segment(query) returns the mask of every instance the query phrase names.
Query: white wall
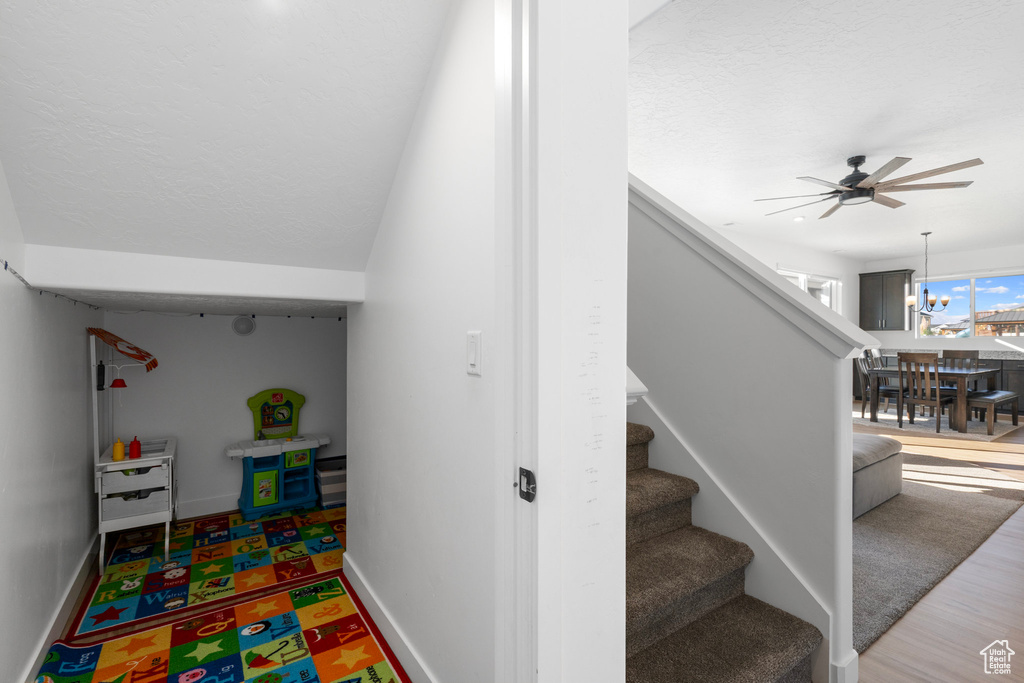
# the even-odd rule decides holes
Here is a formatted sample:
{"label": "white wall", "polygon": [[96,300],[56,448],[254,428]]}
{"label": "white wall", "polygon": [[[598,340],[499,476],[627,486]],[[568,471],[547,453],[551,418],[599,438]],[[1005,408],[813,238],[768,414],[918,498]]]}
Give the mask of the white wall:
{"label": "white wall", "polygon": [[[496,537],[495,378],[501,361],[495,350],[495,11],[490,2],[454,1],[366,270],[366,303],[349,308],[348,543],[345,568],[365,588],[363,598],[376,603],[416,661],[403,662],[415,680],[464,682],[493,680],[495,663]],[[471,329],[483,331],[483,376],[469,376],[466,371],[466,333]]]}
{"label": "white wall", "polygon": [[[508,237],[505,210],[513,179],[503,164],[508,131],[494,127],[508,112],[495,108],[496,93],[508,92],[494,53],[506,48],[507,16],[480,2],[456,2],[366,270],[366,303],[350,310],[350,393],[349,434],[349,532],[345,571],[356,577],[415,663],[414,681],[503,681],[499,638],[507,569],[496,562],[512,539],[503,518],[515,478],[501,437],[511,418],[505,413],[523,405],[504,393],[512,349],[521,341],[533,355],[525,390],[537,396],[526,422],[536,421],[537,511],[538,595],[518,595],[520,602],[537,600],[537,680],[619,682],[624,676],[624,479],[625,246],[627,3],[606,2],[598,9],[580,0],[548,2],[530,19],[536,70],[527,77],[530,128],[536,138],[528,140],[525,276],[526,331],[508,330],[509,290],[518,291],[505,245],[520,239]],[[484,331],[483,378],[465,374],[465,332],[476,329]]]}
{"label": "white wall", "polygon": [[[935,239],[929,244],[928,275],[929,281],[956,279],[973,276],[1019,274],[1024,273],[1024,244],[952,253],[935,253]],[[916,339],[914,330],[893,332],[880,331],[871,333],[880,341],[883,348],[916,349],[976,349],[988,351],[1009,351],[1006,347],[996,343],[993,338],[973,337],[954,339],[924,338]],[[895,259],[868,261],[861,272],[870,272],[911,268],[915,270],[914,279],[924,278],[924,255],[922,238],[922,249],[920,255]]]}
{"label": "white wall", "polygon": [[239,298],[243,300],[264,297],[271,299],[346,302],[362,301],[364,289],[363,274],[358,272],[303,267],[240,262],[40,245],[26,245],[26,279],[39,288],[56,291],[99,290],[105,295],[112,293],[147,294],[169,294],[180,296]]}
{"label": "white wall", "polygon": [[618,683],[625,679],[625,464],[626,266],[627,119],[628,7],[625,1],[548,0],[538,4],[537,181],[538,419],[538,604],[539,683],[570,681]]}
{"label": "white wall", "polygon": [[[261,390],[277,387],[290,388],[304,395],[307,401],[300,415],[300,433],[326,433],[333,442],[318,452],[318,456],[345,454],[346,433],[346,320],[334,318],[257,317],[255,331],[249,336],[237,336],[231,329],[232,315],[181,316],[150,313],[127,314],[107,312],[102,327],[154,354],[160,365],[149,373],[138,367],[121,370],[128,388],[113,391],[114,435],[127,442],[134,437],[175,436],[178,440],[176,466],[178,517],[182,518],[234,509],[240,492],[242,462],[228,459],[223,452],[227,444],[254,438],[252,417],[245,400]],[[115,375],[108,369],[108,383]]]}
{"label": "white wall", "polygon": [[844,257],[838,254],[757,237],[749,234],[731,230],[718,229],[720,233],[774,270],[784,269],[841,278],[841,315],[857,324],[859,316],[859,273],[864,272],[864,264],[861,260]]}
{"label": "white wall", "polygon": [[[95,498],[93,493],[89,396],[89,363],[86,327],[101,323],[102,313],[31,291],[0,265],[0,373],[3,389],[0,393],[0,413],[5,421],[0,432],[0,518],[7,520],[0,538],[0,613],[7,615],[0,627],[0,659],[10,680],[27,680],[33,676],[34,659],[68,590],[92,546],[96,525]],[[20,252],[19,229],[9,223],[14,212],[4,183],[0,183],[0,258],[14,262],[9,254]]]}
{"label": "white wall", "polygon": [[19,272],[24,271],[24,252],[25,248],[22,230],[10,194],[3,165],[0,163],[0,249],[0,260],[8,263]]}

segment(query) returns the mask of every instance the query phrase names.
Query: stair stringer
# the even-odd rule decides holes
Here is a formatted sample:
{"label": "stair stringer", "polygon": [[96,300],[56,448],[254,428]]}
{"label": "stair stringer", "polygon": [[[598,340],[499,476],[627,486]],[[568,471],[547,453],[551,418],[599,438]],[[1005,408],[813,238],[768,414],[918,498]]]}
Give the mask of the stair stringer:
{"label": "stair stringer", "polygon": [[829,636],[833,617],[825,603],[739,503],[708,469],[703,459],[694,453],[680,433],[667,422],[650,397],[645,396],[627,408],[627,421],[646,425],[653,429],[656,436],[648,445],[650,467],[692,479],[698,483],[701,492],[691,499],[693,524],[747,544],[754,553],[754,560],[746,567],[745,590],[747,594],[788,612],[815,626],[824,636],[822,643],[812,657],[812,680],[816,683],[829,682]]}

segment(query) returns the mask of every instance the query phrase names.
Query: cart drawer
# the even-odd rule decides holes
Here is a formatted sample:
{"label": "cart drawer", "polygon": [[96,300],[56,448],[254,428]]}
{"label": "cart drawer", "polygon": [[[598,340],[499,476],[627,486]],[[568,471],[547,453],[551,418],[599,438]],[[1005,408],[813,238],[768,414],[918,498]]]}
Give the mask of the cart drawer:
{"label": "cart drawer", "polygon": [[[102,474],[102,492],[106,494],[164,487],[168,485],[168,466],[164,464],[147,468],[141,468],[134,470],[121,470],[106,472]],[[139,471],[143,469],[147,469],[143,474]]]}
{"label": "cart drawer", "polygon": [[321,494],[326,497],[340,493],[345,493],[347,489],[347,483],[342,483],[333,484],[321,486]]}
{"label": "cart drawer", "polygon": [[169,491],[165,489],[151,491],[142,491],[140,497],[127,500],[119,496],[113,496],[102,498],[102,514],[104,520],[116,519],[169,510]]}
{"label": "cart drawer", "polygon": [[333,471],[317,471],[317,481],[322,485],[330,485],[339,483],[343,483],[347,481],[347,470],[335,470]]}

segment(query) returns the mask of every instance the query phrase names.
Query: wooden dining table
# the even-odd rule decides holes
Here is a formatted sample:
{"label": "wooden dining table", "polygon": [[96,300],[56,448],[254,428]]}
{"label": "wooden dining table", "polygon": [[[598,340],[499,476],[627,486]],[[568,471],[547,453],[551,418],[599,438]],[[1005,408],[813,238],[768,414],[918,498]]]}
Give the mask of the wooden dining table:
{"label": "wooden dining table", "polygon": [[[956,397],[954,422],[959,432],[967,432],[967,387],[969,383],[983,379],[987,380],[987,390],[995,390],[997,378],[1000,371],[998,368],[941,368],[937,369],[939,382],[956,382]],[[878,422],[878,393],[879,377],[898,379],[898,367],[892,367],[872,368],[867,370],[870,380],[870,421]]]}

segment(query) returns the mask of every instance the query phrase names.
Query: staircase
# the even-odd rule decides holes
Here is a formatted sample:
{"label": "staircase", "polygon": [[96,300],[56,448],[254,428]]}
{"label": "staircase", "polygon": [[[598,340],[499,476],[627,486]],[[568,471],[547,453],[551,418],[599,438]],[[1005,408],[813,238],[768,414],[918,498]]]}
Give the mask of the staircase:
{"label": "staircase", "polygon": [[811,655],[823,638],[814,626],[744,593],[744,572],[754,555],[747,545],[691,525],[691,499],[700,489],[695,481],[648,467],[648,444],[655,436],[649,427],[627,422],[626,583],[626,679],[628,683],[715,683],[807,682],[811,680]]}

